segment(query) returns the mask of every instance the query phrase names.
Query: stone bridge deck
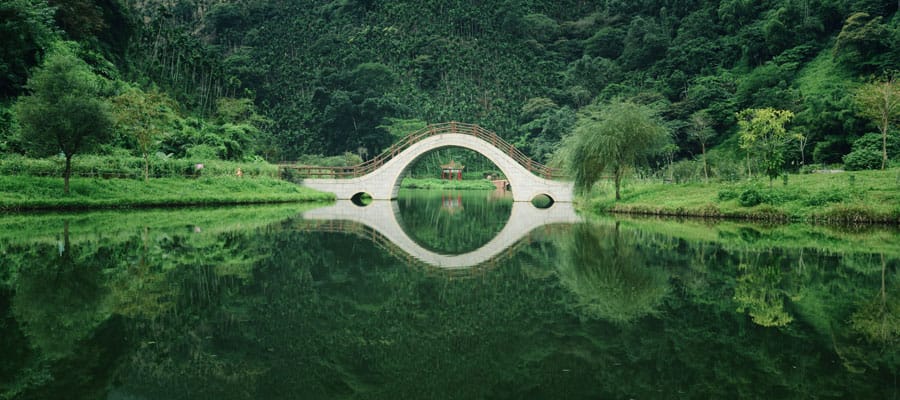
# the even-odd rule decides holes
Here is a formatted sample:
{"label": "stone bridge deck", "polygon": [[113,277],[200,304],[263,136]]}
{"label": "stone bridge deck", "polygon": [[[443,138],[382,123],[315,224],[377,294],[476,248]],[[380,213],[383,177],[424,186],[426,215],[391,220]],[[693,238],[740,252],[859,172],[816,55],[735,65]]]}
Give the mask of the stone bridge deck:
{"label": "stone bridge deck", "polygon": [[327,167],[292,166],[283,165],[282,168],[293,168],[306,177],[300,184],[317,190],[334,193],[338,199],[351,199],[355,196],[364,193],[376,200],[389,200],[397,198],[401,181],[407,168],[422,156],[434,150],[447,147],[459,147],[469,149],[482,154],[498,167],[510,184],[514,202],[528,202],[540,195],[546,195],[556,202],[571,203],[574,196],[574,185],[570,182],[551,180],[560,176],[558,171],[533,161],[494,133],[474,125],[451,122],[446,124],[433,125],[408,136],[381,155],[358,166],[333,168]]}

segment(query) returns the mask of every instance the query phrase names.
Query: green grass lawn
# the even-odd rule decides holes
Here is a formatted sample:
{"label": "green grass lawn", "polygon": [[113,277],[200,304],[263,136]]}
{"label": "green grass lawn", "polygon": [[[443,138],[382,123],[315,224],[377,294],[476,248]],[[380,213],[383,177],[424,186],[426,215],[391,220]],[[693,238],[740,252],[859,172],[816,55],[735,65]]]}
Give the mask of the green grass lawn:
{"label": "green grass lawn", "polygon": [[583,202],[583,208],[602,212],[717,217],[789,221],[830,222],[877,222],[900,223],[900,169],[896,168],[885,171],[859,171],[830,174],[790,175],[786,186],[781,179],[775,181],[770,188],[767,179],[734,183],[710,183],[670,184],[651,182],[626,181],[623,186],[622,200],[615,202],[611,182],[601,182]]}
{"label": "green grass lawn", "polygon": [[447,180],[435,178],[410,178],[406,177],[401,183],[401,188],[408,189],[436,189],[459,190],[493,190],[497,188],[490,181],[485,179],[469,180]]}
{"label": "green grass lawn", "polygon": [[0,210],[10,211],[23,210],[65,210],[111,208],[129,208],[208,205],[276,203],[320,201],[329,201],[335,199],[332,194],[320,192],[277,179],[265,177],[248,178],[224,177],[204,177],[196,179],[176,178],[151,179],[148,183],[142,180],[118,179],[74,178],[70,181],[70,195],[63,194],[63,178],[19,176],[0,177]]}

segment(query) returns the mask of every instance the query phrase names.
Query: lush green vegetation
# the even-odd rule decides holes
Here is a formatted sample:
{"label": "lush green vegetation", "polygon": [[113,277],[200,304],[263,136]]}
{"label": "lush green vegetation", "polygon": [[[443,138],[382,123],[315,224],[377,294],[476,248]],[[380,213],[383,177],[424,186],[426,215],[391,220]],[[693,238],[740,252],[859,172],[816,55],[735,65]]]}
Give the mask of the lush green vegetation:
{"label": "lush green vegetation", "polygon": [[783,176],[782,180],[773,185],[760,181],[706,184],[694,183],[676,185],[649,181],[629,181],[624,190],[621,201],[616,202],[609,186],[599,185],[583,206],[590,209],[625,213],[740,218],[787,221],[832,222],[900,222],[900,169],[895,168],[887,171],[861,171],[830,174],[826,173]]}
{"label": "lush green vegetation", "polygon": [[70,209],[157,207],[192,205],[216,205],[295,202],[306,201],[328,201],[334,198],[333,194],[328,194],[301,187],[279,179],[265,178],[250,179],[231,177],[202,177],[194,179],[174,178],[153,179],[148,182],[138,180],[116,179],[72,178],[69,196],[61,196],[63,182],[56,178],[13,176],[0,177],[0,210]]}
{"label": "lush green vegetation", "polygon": [[[72,160],[73,172],[87,153],[140,160],[145,178],[173,174],[157,172],[171,160],[196,163],[298,160],[305,163],[352,164],[372,157],[408,132],[430,123],[458,119],[491,128],[539,162],[563,162],[572,152],[557,152],[564,138],[614,104],[632,104],[654,115],[669,135],[669,141],[641,159],[628,175],[674,182],[733,181],[767,174],[776,182],[780,174],[814,166],[853,169],[889,168],[900,157],[896,101],[870,101],[880,90],[897,99],[896,66],[900,64],[900,20],[897,3],[866,0],[829,0],[791,1],[697,0],[682,2],[487,1],[475,3],[341,0],[312,3],[284,1],[209,2],[205,0],[148,1],[101,0],[12,0],[1,4],[3,49],[0,55],[0,154],[37,157],[52,153]],[[412,167],[414,177],[433,177],[436,165],[454,158],[476,174],[497,172],[484,160],[457,150],[444,150]],[[74,146],[32,140],[60,132],[46,121],[74,121],[89,114],[97,125],[82,134],[69,128],[69,136],[93,139]],[[760,130],[739,123],[753,121],[750,110],[771,110],[771,115],[786,116],[770,141]],[[53,78],[84,95],[59,96]],[[133,161],[124,175],[136,176]],[[70,128],[92,125],[69,123]]]}

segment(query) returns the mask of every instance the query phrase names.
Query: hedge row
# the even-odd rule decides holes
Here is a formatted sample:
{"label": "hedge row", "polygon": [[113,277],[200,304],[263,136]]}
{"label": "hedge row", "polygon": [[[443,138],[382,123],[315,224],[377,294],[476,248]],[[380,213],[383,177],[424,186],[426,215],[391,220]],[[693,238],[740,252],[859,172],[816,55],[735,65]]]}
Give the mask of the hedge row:
{"label": "hedge row", "polygon": [[[239,167],[244,177],[261,176],[279,178],[278,166],[262,162],[250,163],[242,163],[218,160],[206,161],[152,157],[150,162],[149,175],[154,178],[210,176],[235,176]],[[139,157],[122,157],[87,155],[76,155],[72,162],[72,175],[78,177],[119,178],[139,179],[143,177],[144,160]],[[7,176],[13,175],[26,176],[63,176],[66,161],[61,157],[36,159],[15,155],[0,156],[0,174]]]}

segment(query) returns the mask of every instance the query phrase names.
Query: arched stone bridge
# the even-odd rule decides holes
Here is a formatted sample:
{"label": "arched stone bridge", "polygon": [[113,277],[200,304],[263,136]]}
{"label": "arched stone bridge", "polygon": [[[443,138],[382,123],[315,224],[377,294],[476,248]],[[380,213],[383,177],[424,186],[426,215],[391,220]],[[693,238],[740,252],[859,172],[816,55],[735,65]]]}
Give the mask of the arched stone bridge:
{"label": "arched stone bridge", "polygon": [[547,209],[540,209],[527,202],[514,202],[509,219],[504,227],[492,240],[475,250],[465,254],[449,255],[436,253],[423,247],[410,238],[402,228],[397,217],[399,213],[398,202],[374,201],[366,207],[361,207],[348,200],[339,200],[333,205],[308,211],[301,213],[304,220],[349,221],[368,226],[385,238],[403,252],[425,264],[442,269],[459,270],[478,266],[493,260],[538,227],[554,224],[573,224],[583,221],[575,212],[572,203],[558,203]]}
{"label": "arched stone bridge", "polygon": [[349,167],[324,167],[285,165],[280,167],[292,170],[302,178],[301,185],[322,191],[334,193],[338,199],[350,199],[359,194],[366,193],[376,200],[396,200],[405,170],[415,161],[430,151],[446,147],[462,147],[478,152],[494,163],[506,177],[510,185],[514,202],[530,201],[540,195],[546,195],[556,202],[571,203],[574,196],[574,183],[554,180],[562,176],[558,171],[533,161],[499,136],[476,125],[454,122],[432,125],[409,135],[378,156],[360,165]]}

